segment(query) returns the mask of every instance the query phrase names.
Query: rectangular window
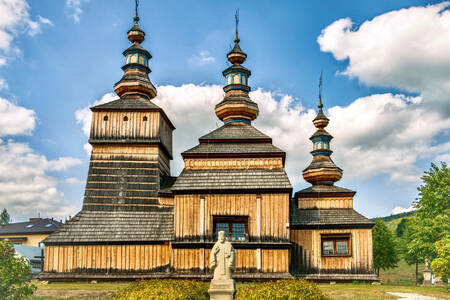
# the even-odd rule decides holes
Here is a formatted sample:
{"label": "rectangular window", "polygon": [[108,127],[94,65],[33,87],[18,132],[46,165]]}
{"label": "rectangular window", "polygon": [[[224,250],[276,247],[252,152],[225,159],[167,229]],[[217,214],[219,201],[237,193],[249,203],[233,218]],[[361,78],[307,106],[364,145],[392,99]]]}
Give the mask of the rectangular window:
{"label": "rectangular window", "polygon": [[213,227],[215,240],[217,240],[219,231],[224,231],[227,237],[232,241],[248,241],[248,216],[213,216]]}
{"label": "rectangular window", "polygon": [[352,256],[350,251],[351,247],[351,234],[321,234],[322,256]]}

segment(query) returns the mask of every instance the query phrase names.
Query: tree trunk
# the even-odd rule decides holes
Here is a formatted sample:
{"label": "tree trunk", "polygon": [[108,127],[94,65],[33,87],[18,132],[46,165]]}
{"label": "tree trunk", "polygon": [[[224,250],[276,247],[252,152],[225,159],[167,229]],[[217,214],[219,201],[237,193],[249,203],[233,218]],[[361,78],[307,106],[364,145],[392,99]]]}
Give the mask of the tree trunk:
{"label": "tree trunk", "polygon": [[416,260],[416,264],[415,275],[415,286],[419,285],[418,284],[418,260]]}

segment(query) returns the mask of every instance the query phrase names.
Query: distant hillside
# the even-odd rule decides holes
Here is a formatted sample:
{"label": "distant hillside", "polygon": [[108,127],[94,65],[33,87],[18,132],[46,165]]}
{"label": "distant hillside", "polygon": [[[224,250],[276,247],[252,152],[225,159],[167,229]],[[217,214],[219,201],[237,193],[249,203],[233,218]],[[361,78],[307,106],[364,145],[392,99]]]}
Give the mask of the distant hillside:
{"label": "distant hillside", "polygon": [[396,231],[398,225],[401,221],[404,218],[408,218],[414,215],[414,211],[410,211],[412,212],[408,212],[397,214],[384,217],[380,217],[371,219],[373,221],[380,219],[386,222],[386,224],[389,229],[392,233],[395,233],[395,229]]}
{"label": "distant hillside", "polygon": [[397,214],[384,217],[379,217],[371,219],[373,221],[380,219],[386,222],[389,222],[396,219],[400,219],[406,217],[412,216],[414,213],[414,211],[410,211],[412,212],[408,212]]}

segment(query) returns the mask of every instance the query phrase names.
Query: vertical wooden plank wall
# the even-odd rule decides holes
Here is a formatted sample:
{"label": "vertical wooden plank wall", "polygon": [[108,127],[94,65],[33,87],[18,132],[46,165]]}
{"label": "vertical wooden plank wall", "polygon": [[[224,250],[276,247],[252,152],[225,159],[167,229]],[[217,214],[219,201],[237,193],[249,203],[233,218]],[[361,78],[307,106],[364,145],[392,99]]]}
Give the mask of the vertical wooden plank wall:
{"label": "vertical wooden plank wall", "polygon": [[[372,234],[371,229],[337,229],[335,230],[291,230],[291,239],[295,244],[293,251],[293,256],[294,270],[301,273],[317,272],[356,273],[373,273]],[[329,234],[332,233],[351,233],[351,256],[347,257],[322,257],[321,252],[321,234]]]}
{"label": "vertical wooden plank wall", "polygon": [[[159,112],[138,112],[116,111],[101,112],[97,111],[98,112],[93,112],[93,116],[91,124],[91,139],[116,139],[127,138],[132,139],[155,138],[159,136],[160,118]],[[124,119],[125,115],[128,119],[126,122]],[[147,121],[144,121],[144,117],[147,117]],[[106,122],[103,118],[107,117]]]}
{"label": "vertical wooden plank wall", "polygon": [[119,272],[123,271],[130,272],[165,272],[169,265],[169,245],[161,245],[81,245],[59,246],[46,246],[46,252],[44,264],[44,272],[72,273],[73,272],[88,272],[92,273],[99,272]]}
{"label": "vertical wooden plank wall", "polygon": [[[174,205],[175,209],[175,240],[187,240],[192,241],[196,240],[200,241],[203,237],[199,236],[204,232],[206,241],[213,241],[213,215],[221,215],[248,216],[248,230],[250,241],[256,241],[260,239],[263,241],[289,241],[289,232],[285,225],[289,222],[289,194],[264,194],[260,195],[252,194],[223,194],[201,195],[175,195]],[[203,198],[205,203],[204,214],[204,220],[200,220],[200,213],[202,210],[200,207],[201,198]],[[258,220],[258,214],[260,209],[260,220]],[[202,224],[204,227],[204,231],[200,230]],[[261,208],[257,208],[259,203]],[[260,200],[256,199],[260,196]]]}

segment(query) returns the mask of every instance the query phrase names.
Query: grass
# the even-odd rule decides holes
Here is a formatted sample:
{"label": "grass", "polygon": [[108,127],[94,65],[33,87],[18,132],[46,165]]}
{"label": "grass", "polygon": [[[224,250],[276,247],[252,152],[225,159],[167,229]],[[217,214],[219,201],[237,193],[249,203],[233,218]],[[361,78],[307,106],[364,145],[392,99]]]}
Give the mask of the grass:
{"label": "grass", "polygon": [[426,296],[431,296],[446,299],[450,299],[450,295],[445,291],[445,287],[426,287],[404,286],[380,285],[343,283],[334,285],[326,284],[319,284],[319,288],[321,291],[332,299],[340,300],[349,299],[362,299],[367,300],[390,299],[398,299],[398,297],[387,294],[386,292],[391,292],[414,293]]}
{"label": "grass", "polygon": [[[383,283],[395,285],[411,285],[409,286],[415,285],[415,265],[409,265],[402,259],[398,264],[397,268],[386,270],[387,271],[380,270],[380,277]],[[418,267],[418,273],[419,277],[423,276],[424,265],[422,262]]]}
{"label": "grass", "polygon": [[[388,294],[386,292],[392,292],[415,293],[427,296],[431,296],[446,299],[450,299],[450,294],[445,291],[445,287],[424,287],[389,285],[374,285],[362,283],[357,284],[347,283],[340,283],[336,284],[318,284],[320,290],[332,299],[340,300],[347,299],[361,299],[365,300],[386,299],[395,299],[399,298]],[[95,284],[91,284],[86,282],[71,282],[68,283],[37,284],[38,288],[33,300],[60,300],[89,299],[106,300],[110,299],[117,290],[127,286],[130,282],[107,282]],[[249,283],[238,283],[238,288]]]}

